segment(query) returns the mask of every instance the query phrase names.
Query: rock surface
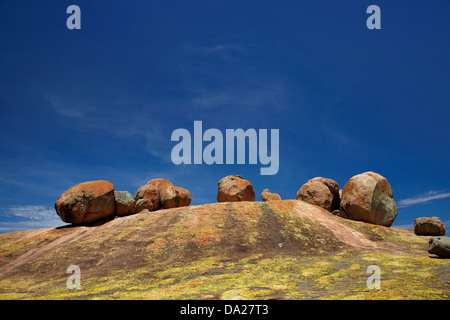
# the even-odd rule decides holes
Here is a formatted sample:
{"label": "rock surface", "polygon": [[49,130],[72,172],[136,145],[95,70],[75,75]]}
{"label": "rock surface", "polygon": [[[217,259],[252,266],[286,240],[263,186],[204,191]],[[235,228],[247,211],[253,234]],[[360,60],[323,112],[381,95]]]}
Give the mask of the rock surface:
{"label": "rock surface", "polygon": [[[239,202],[217,203],[156,211],[149,214],[138,214],[117,218],[99,226],[91,227],[83,226],[39,229],[0,234],[0,299],[200,299],[205,296],[223,299],[235,297],[245,299],[291,299],[295,300],[318,299],[428,299],[447,299],[450,294],[448,264],[447,259],[431,259],[428,251],[428,238],[416,236],[412,230],[384,227],[336,217],[320,207],[296,200],[265,202]],[[380,265],[382,274],[382,290],[366,289],[367,267],[374,263]],[[66,284],[68,278],[67,267],[74,263],[81,268],[81,290],[68,290]]]}
{"label": "rock surface", "polygon": [[108,181],[102,180],[81,183],[68,189],[59,197],[55,203],[55,209],[57,213],[64,222],[71,223],[75,225],[89,224],[106,219],[114,218],[115,214],[114,185]]}
{"label": "rock surface", "polygon": [[417,218],[414,222],[414,230],[415,234],[419,235],[440,236],[444,236],[445,234],[445,228],[441,220],[437,217],[420,217],[422,218]]}
{"label": "rock surface", "polygon": [[128,215],[136,213],[135,212],[134,199],[132,195],[127,191],[115,191],[114,194],[115,194],[116,208],[116,215],[120,217]]}
{"label": "rock surface", "polygon": [[450,237],[432,237],[434,238],[430,238],[428,252],[431,254],[435,254],[439,256],[440,257],[446,258],[450,258]]}
{"label": "rock surface", "polygon": [[341,211],[353,220],[363,221],[374,224],[386,226],[391,226],[397,214],[397,210],[395,202],[393,198],[393,191],[388,181],[382,176],[373,172],[366,172],[352,177],[345,185],[342,192],[341,207]]}
{"label": "rock surface", "polygon": [[264,189],[262,193],[261,192],[261,197],[262,201],[267,202],[265,201],[281,200],[281,196],[280,198],[279,194],[270,192],[270,190],[268,189]]}
{"label": "rock surface", "polygon": [[217,201],[220,202],[248,201],[255,201],[255,193],[252,184],[239,175],[230,175],[221,179],[218,184]]}
{"label": "rock surface", "polygon": [[187,206],[189,206],[191,199],[191,195],[189,191],[183,188],[175,186],[170,186],[163,189],[160,194],[161,206],[166,209]]}

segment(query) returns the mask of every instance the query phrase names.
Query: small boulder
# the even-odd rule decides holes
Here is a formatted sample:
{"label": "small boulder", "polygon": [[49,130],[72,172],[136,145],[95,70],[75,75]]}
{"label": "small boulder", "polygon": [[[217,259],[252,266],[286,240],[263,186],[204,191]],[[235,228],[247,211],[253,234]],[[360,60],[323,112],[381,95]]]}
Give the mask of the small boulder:
{"label": "small boulder", "polygon": [[261,192],[261,197],[262,201],[267,202],[265,201],[281,200],[281,197],[276,193],[271,193],[269,189],[264,189],[262,193]]}
{"label": "small boulder", "polygon": [[333,195],[330,190],[325,184],[320,181],[316,180],[310,180],[304,184],[298,191],[296,197],[297,200],[301,200],[321,207],[328,211],[332,212]]}
{"label": "small boulder", "polygon": [[102,180],[98,181],[92,181],[81,183],[66,190],[58,199],[55,203],[55,209],[57,213],[64,222],[76,225],[84,225],[89,224],[103,220],[115,218],[115,206],[114,185],[108,181]]}
{"label": "small boulder", "polygon": [[445,235],[445,228],[443,224],[439,218],[437,217],[423,217],[415,219],[414,226],[414,233],[417,235],[441,236]]}
{"label": "small boulder", "polygon": [[429,243],[428,253],[438,255],[439,257],[446,258],[450,258],[450,237],[434,237],[430,238]]}
{"label": "small boulder", "polygon": [[120,217],[136,213],[135,212],[134,199],[132,195],[127,191],[115,191],[116,211],[116,215]]}
{"label": "small boulder", "polygon": [[160,192],[161,206],[166,209],[187,206],[189,206],[191,199],[191,195],[189,191],[183,188],[175,186],[171,186],[173,187],[168,187],[164,189]]}
{"label": "small boulder", "polygon": [[236,175],[231,175],[221,179],[218,184],[217,202],[221,202],[242,201],[255,201],[255,193],[251,183],[243,178],[242,176]]}
{"label": "small boulder", "polygon": [[397,210],[395,202],[393,198],[393,191],[388,181],[382,176],[373,172],[366,172],[352,177],[345,185],[342,192],[341,209],[350,219],[386,226],[391,226],[397,214]]}

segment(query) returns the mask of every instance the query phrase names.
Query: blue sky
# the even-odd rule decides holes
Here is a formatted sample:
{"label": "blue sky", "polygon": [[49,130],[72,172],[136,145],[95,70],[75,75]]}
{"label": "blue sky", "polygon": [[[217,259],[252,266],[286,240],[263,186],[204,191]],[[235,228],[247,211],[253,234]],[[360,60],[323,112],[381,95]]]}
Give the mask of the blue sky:
{"label": "blue sky", "polygon": [[[335,179],[342,188],[351,176],[367,171],[377,171],[390,181],[399,210],[393,226],[411,228],[416,217],[438,215],[450,231],[450,147],[450,36],[450,4],[447,0],[349,1],[232,1],[28,1],[0,1],[0,232],[63,225],[53,207],[57,197],[69,187],[84,181],[104,179],[112,182],[117,190],[127,190],[133,193],[150,179],[165,178],[191,191],[193,205],[216,202],[217,182],[228,174],[240,174],[253,183],[258,201],[261,190],[268,188],[285,199],[293,199],[301,185],[316,175]],[[276,175],[260,176],[260,165],[173,165],[170,155],[175,143],[171,141],[171,133],[178,128],[192,130],[195,120],[202,121],[204,129],[280,129],[280,168]],[[68,30],[66,9],[71,3],[81,7],[81,30]],[[381,8],[381,30],[368,30],[366,8],[373,3]]]}

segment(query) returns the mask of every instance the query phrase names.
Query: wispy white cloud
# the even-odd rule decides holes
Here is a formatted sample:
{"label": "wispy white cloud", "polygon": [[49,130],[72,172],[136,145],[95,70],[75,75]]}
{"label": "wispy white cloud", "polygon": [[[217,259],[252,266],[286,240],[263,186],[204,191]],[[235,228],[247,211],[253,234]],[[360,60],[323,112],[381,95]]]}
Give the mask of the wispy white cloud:
{"label": "wispy white cloud", "polygon": [[427,193],[410,198],[400,200],[396,203],[399,208],[403,208],[421,204],[427,203],[431,201],[439,199],[450,198],[450,192],[434,191],[429,191]]}
{"label": "wispy white cloud", "polygon": [[209,54],[212,53],[227,50],[237,51],[242,50],[242,47],[238,45],[232,44],[219,44],[219,45],[208,47],[202,48],[202,51]]}
{"label": "wispy white cloud", "polygon": [[42,206],[43,205],[27,205],[23,206],[12,206],[5,208],[3,216],[10,218],[8,221],[0,222],[0,233],[33,229],[46,228],[50,228],[65,225],[65,224],[58,216],[54,208]]}
{"label": "wispy white cloud", "polygon": [[85,107],[76,106],[68,100],[61,98],[61,96],[53,94],[45,94],[44,97],[50,105],[59,115],[74,118],[83,118],[86,111]]}
{"label": "wispy white cloud", "polygon": [[261,83],[257,83],[253,80],[247,80],[237,84],[216,90],[211,90],[203,89],[195,90],[195,97],[190,101],[194,107],[200,107],[208,109],[221,107],[225,106],[254,108],[261,112],[261,108],[271,109],[275,108],[280,109],[284,109],[288,107],[288,101],[289,94],[287,89],[283,83],[279,82]]}
{"label": "wispy white cloud", "polygon": [[206,55],[222,52],[226,52],[241,51],[245,49],[240,45],[233,44],[227,43],[223,43],[221,44],[212,45],[208,46],[204,46],[196,44],[189,44],[184,46],[184,50],[187,50],[191,52],[198,53]]}
{"label": "wispy white cloud", "polygon": [[[145,103],[138,102],[144,98],[131,95],[118,95],[117,99],[99,100],[94,98],[78,97],[72,100],[70,93],[57,94],[44,92],[43,97],[48,103],[49,107],[59,115],[64,117],[71,118],[71,126],[81,130],[88,131],[91,135],[93,130],[100,130],[119,137],[142,137],[146,139],[148,147],[148,152],[154,156],[162,159],[168,162],[167,152],[160,151],[170,142],[170,136],[164,130],[164,115],[161,109],[167,110],[169,107],[155,104],[151,106]],[[142,110],[160,110],[157,112],[146,112]]]}

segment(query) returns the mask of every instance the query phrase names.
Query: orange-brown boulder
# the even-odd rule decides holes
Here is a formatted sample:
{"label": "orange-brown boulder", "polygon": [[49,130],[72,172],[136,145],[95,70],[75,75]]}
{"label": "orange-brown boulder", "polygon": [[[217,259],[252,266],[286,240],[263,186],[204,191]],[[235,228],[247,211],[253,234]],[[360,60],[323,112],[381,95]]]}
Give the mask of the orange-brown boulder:
{"label": "orange-brown boulder", "polygon": [[217,201],[220,202],[243,201],[255,201],[255,193],[251,183],[239,175],[231,175],[223,178],[219,181],[218,186]]}
{"label": "orange-brown boulder", "polygon": [[84,225],[93,223],[101,220],[112,219],[115,215],[115,206],[114,185],[108,181],[100,180],[81,183],[66,190],[58,199],[55,203],[55,208],[57,213],[64,222],[76,225]]}
{"label": "orange-brown boulder", "polygon": [[321,207],[328,211],[332,212],[333,195],[330,190],[325,184],[320,181],[312,179],[305,183],[298,191],[296,197],[297,200],[301,200]]}
{"label": "orange-brown boulder", "polygon": [[341,207],[341,211],[349,217],[349,219],[361,221],[384,226],[391,226],[397,214],[397,210],[395,202],[393,198],[393,191],[388,181],[382,176],[373,172],[366,172],[352,177],[345,185],[342,192]]}
{"label": "orange-brown boulder", "polygon": [[159,210],[161,207],[160,195],[166,188],[175,186],[171,182],[165,179],[152,179],[145,185],[140,187],[137,191],[134,196],[135,212],[138,213],[145,209],[152,211]]}
{"label": "orange-brown boulder", "polygon": [[335,180],[327,178],[319,177],[317,177],[310,180],[311,181],[317,181],[322,183],[326,185],[329,189],[333,197],[332,201],[331,210],[329,211],[339,210],[340,206],[340,199],[339,186],[337,182]]}
{"label": "orange-brown boulder", "polygon": [[444,236],[445,234],[445,228],[441,220],[437,217],[423,217],[415,219],[414,224],[414,233],[417,235],[440,236]]}
{"label": "orange-brown boulder", "polygon": [[191,199],[191,195],[189,191],[183,188],[175,186],[171,186],[173,187],[168,187],[162,190],[160,194],[161,206],[166,209],[187,206],[189,206]]}

